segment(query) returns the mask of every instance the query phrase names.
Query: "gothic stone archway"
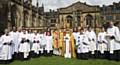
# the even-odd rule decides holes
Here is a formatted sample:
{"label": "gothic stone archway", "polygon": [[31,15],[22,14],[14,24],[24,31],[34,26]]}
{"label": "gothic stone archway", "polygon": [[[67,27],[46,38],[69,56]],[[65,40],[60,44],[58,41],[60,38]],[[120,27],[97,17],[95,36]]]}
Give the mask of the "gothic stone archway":
{"label": "gothic stone archway", "polygon": [[69,27],[73,27],[73,17],[69,15],[66,17],[67,23],[68,25],[69,23]]}
{"label": "gothic stone archway", "polygon": [[93,26],[93,16],[89,14],[86,16],[86,25]]}

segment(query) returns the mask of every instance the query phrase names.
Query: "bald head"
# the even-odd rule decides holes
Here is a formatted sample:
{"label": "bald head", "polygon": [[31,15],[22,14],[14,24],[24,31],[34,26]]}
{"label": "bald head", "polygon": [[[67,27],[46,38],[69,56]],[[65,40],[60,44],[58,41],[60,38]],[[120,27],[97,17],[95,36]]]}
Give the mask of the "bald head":
{"label": "bald head", "polygon": [[114,25],[114,24],[111,20],[109,23],[109,27],[113,27]]}

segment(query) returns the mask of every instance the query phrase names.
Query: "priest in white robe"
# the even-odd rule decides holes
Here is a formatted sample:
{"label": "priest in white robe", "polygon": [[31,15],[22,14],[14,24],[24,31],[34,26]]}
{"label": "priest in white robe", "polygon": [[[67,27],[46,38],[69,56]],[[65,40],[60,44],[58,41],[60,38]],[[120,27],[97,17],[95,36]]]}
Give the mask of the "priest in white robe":
{"label": "priest in white robe", "polygon": [[10,33],[11,36],[14,44],[12,44],[13,50],[13,54],[14,54],[13,56],[16,60],[18,57],[18,51],[19,41],[18,43],[19,34],[14,26],[13,29]]}
{"label": "priest in white robe", "polygon": [[30,45],[28,37],[28,33],[27,35],[26,30],[23,30],[23,32],[20,36],[19,38],[20,42],[19,47],[19,59],[22,60],[28,60],[29,58],[30,49]]}
{"label": "priest in white robe", "polygon": [[45,36],[42,31],[40,34],[40,51],[41,55],[42,55],[46,54],[44,53],[45,47]]}
{"label": "priest in white robe", "polygon": [[[79,35],[78,28],[77,27],[73,29],[73,33],[72,33],[74,37],[74,43],[75,45],[79,43],[77,42],[78,36]],[[75,52],[77,56],[77,49],[75,48]],[[76,47],[76,46],[75,46]]]}
{"label": "priest in white robe", "polygon": [[90,42],[89,46],[90,56],[91,58],[95,58],[96,56],[95,57],[96,53],[95,55],[96,47],[96,35],[94,31],[90,26],[88,29],[88,32],[85,33],[87,36],[89,40],[89,44]]}
{"label": "priest in white robe", "polygon": [[51,30],[48,30],[45,34],[45,55],[48,56],[52,56],[53,54],[53,37],[51,33]]}
{"label": "priest in white robe", "polygon": [[73,33],[72,33],[74,37],[75,41],[75,45],[79,34],[79,33],[77,28],[74,28],[73,31]]}
{"label": "priest in white robe", "polygon": [[108,33],[106,33],[104,28],[102,27],[100,32],[98,34],[98,41],[97,39],[98,43],[98,48],[97,46],[98,53],[97,51],[98,57],[97,58],[103,59],[108,57],[108,52],[107,54],[108,50],[108,43],[106,39],[106,34]]}
{"label": "priest in white robe", "polygon": [[0,46],[0,62],[4,63],[7,64],[5,63],[10,63],[12,59],[12,50],[13,52],[12,48],[12,44],[13,44],[11,36],[10,37],[8,29],[5,29],[5,34],[3,35],[2,36],[0,40],[1,41]]}
{"label": "priest in white robe", "polygon": [[82,59],[87,60],[89,56],[89,46],[88,48],[89,44],[88,38],[84,32],[84,29],[81,29],[80,33],[77,40],[78,43],[76,44],[77,46],[78,59]]}
{"label": "priest in white robe", "polygon": [[30,50],[32,47],[32,43],[33,45],[32,40],[33,34],[32,30],[28,29],[28,33],[27,31],[28,35],[28,39],[30,43]]}
{"label": "priest in white robe", "polygon": [[64,50],[65,49],[64,57],[67,58],[71,58],[71,46],[70,39],[70,35],[68,31],[67,34],[64,36],[65,46]]}
{"label": "priest in white robe", "polygon": [[38,31],[34,31],[34,33],[32,37],[32,44],[33,42],[31,50],[32,56],[33,57],[38,57],[40,54],[40,35],[36,32]]}
{"label": "priest in white robe", "polygon": [[114,26],[113,22],[109,22],[109,27],[107,29],[107,38],[109,45],[109,52],[110,54],[109,59],[111,60],[115,60],[119,61],[120,59],[120,31],[118,27]]}

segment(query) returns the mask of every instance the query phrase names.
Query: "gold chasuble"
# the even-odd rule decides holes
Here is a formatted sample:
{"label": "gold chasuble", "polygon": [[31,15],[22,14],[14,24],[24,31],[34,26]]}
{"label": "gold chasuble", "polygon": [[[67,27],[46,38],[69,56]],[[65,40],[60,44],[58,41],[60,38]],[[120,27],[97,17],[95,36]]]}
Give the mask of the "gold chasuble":
{"label": "gold chasuble", "polygon": [[71,33],[70,39],[71,45],[71,54],[73,58],[76,58],[75,47],[75,45],[74,40],[75,42],[73,34]]}
{"label": "gold chasuble", "polygon": [[62,32],[60,32],[59,37],[59,51],[61,56],[64,56],[64,49],[65,51],[64,46],[65,46],[64,41],[64,33]]}
{"label": "gold chasuble", "polygon": [[58,43],[59,45],[59,32],[55,31],[53,34],[54,38],[53,43],[54,49],[58,49],[59,48]]}

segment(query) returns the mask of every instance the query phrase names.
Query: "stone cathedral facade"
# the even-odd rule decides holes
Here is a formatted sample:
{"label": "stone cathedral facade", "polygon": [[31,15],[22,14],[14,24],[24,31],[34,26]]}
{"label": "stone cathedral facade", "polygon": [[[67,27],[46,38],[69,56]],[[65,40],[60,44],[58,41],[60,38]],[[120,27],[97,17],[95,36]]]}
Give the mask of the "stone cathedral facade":
{"label": "stone cathedral facade", "polygon": [[[32,4],[32,0],[0,0],[0,29],[1,27],[0,32],[4,31],[5,28],[10,28],[10,29],[14,26],[18,28],[24,26],[26,28],[34,30],[36,29],[39,30],[45,30],[47,28],[55,29],[66,28],[72,29],[74,27],[86,27],[88,25],[94,28],[99,28],[103,22],[104,19],[104,21],[108,21],[107,19],[111,20],[110,15],[108,18],[106,12],[110,11],[110,10],[104,10],[108,8],[109,9],[110,7],[108,6],[104,7],[106,6],[101,7],[93,5],[89,5],[85,3],[78,2],[74,3],[69,6],[61,8],[58,8],[57,11],[51,10],[49,12],[45,12],[44,10],[44,6],[42,3],[41,7],[37,1],[36,6],[33,6]],[[116,7],[113,7],[114,9],[113,11],[117,11],[118,14],[119,12],[119,8],[118,5],[120,4],[115,3]],[[111,21],[117,20],[118,22],[119,18],[119,15],[116,15],[117,18]],[[112,12],[112,7],[111,5],[111,10]],[[111,16],[112,17],[114,15],[111,15]],[[117,6],[118,8],[116,8]],[[113,13],[109,13],[111,14]]]}
{"label": "stone cathedral facade", "polygon": [[41,7],[38,7],[39,5],[37,2],[36,7],[32,5],[32,0],[1,0],[0,4],[1,2],[2,4],[0,6],[2,7],[3,5],[3,8],[1,8],[1,13],[0,11],[1,15],[0,14],[1,18],[0,21],[2,26],[3,23],[4,27],[5,28],[9,27],[8,28],[14,27],[12,26],[19,27],[24,26],[24,27],[32,29],[32,28],[36,28],[37,30],[37,28],[42,29],[44,26],[43,22],[44,18],[43,19],[44,11],[44,7],[42,4]]}

